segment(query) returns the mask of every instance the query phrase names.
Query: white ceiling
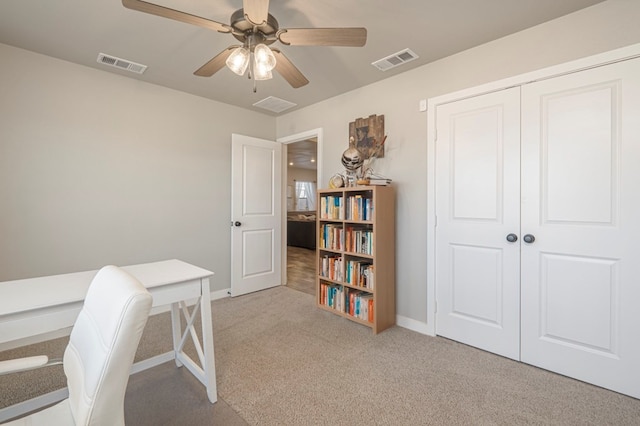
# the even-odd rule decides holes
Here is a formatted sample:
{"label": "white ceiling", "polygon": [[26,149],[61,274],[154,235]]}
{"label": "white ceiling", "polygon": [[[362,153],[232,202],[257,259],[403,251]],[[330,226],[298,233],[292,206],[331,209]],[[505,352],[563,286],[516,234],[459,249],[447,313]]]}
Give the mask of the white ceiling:
{"label": "white ceiling", "polygon": [[317,139],[315,138],[287,144],[287,160],[290,167],[293,167],[311,170],[317,170],[317,165],[316,161],[317,155]]}
{"label": "white ceiling", "polygon": [[[245,108],[266,112],[251,105],[271,95],[297,104],[300,108],[397,74],[427,63],[598,3],[603,0],[321,0],[272,0],[269,9],[283,28],[330,27],[366,27],[368,31],[367,45],[363,48],[343,47],[287,46],[275,43],[303,73],[311,83],[299,89],[292,89],[279,74],[267,82],[258,82],[257,94],[252,92],[252,82],[224,68],[210,78],[193,76],[193,72],[229,45],[236,44],[232,36],[124,8],[119,0],[1,0],[0,5],[0,42],[68,61],[137,79]],[[242,0],[156,0],[157,4],[176,9],[227,24],[231,14],[242,6]],[[385,72],[379,71],[370,63],[408,47],[418,55],[419,59]],[[100,52],[149,66],[144,74],[138,75],[96,63]]]}

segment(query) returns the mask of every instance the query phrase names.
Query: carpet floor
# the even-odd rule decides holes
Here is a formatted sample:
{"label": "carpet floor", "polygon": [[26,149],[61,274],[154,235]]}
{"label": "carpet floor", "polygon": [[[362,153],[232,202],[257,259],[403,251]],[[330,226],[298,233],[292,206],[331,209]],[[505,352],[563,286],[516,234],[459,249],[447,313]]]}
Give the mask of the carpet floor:
{"label": "carpet floor", "polygon": [[[282,286],[239,297],[213,301],[212,306],[219,404],[207,404],[204,388],[183,369],[177,369],[170,363],[133,375],[130,381],[126,402],[128,423],[132,425],[203,425],[208,424],[255,425],[640,425],[640,400],[622,395],[442,338],[425,336],[396,326],[374,336],[370,329],[314,307],[314,296]],[[170,342],[167,330],[171,323],[166,313],[150,318],[139,352],[161,353]],[[17,394],[43,389],[41,380],[35,379],[29,384],[10,388],[3,377],[0,395],[3,403]]]}

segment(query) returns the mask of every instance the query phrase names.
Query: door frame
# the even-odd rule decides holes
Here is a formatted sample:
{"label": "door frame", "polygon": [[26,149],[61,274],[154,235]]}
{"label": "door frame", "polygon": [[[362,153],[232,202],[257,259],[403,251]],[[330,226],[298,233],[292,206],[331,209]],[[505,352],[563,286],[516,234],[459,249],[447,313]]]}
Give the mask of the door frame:
{"label": "door frame", "polygon": [[428,99],[427,120],[427,263],[427,320],[426,335],[436,336],[436,279],[435,269],[436,261],[435,256],[437,224],[435,201],[436,197],[435,154],[435,146],[437,138],[436,119],[437,106],[444,104],[501,90],[515,86],[520,86],[530,83],[613,63],[640,57],[640,43],[560,64],[458,91]]}
{"label": "door frame", "polygon": [[[320,183],[324,181],[322,169],[323,163],[323,128],[316,128],[310,130],[282,137],[276,139],[276,141],[284,145],[302,141],[312,138],[317,138],[316,159],[316,188],[320,189]],[[287,221],[287,197],[283,196],[281,201],[283,214],[282,216],[281,233],[281,253],[283,277],[283,285],[288,284],[287,269]],[[282,149],[282,177],[282,194],[287,194],[287,184],[288,180],[287,169],[288,165],[287,158],[287,149]]]}

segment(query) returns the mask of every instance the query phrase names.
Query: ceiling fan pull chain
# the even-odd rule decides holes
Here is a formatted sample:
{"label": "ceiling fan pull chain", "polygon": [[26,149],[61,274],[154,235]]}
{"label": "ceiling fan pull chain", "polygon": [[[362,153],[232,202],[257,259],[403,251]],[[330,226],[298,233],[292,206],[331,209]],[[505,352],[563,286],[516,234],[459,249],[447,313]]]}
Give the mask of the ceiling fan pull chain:
{"label": "ceiling fan pull chain", "polygon": [[[250,51],[249,64],[249,68],[248,77],[253,80],[253,93],[257,93],[257,80],[255,79],[254,60],[255,62],[254,53]],[[249,41],[249,46],[251,46],[251,44]]]}

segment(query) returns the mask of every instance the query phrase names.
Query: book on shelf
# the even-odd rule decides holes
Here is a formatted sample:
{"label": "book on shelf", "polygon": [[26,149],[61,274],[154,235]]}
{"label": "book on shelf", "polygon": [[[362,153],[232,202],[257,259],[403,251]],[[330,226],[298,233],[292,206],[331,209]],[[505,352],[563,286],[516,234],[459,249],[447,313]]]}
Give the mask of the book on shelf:
{"label": "book on shelf", "polygon": [[345,307],[344,312],[353,317],[369,322],[373,322],[374,316],[374,308],[373,295],[365,292],[350,290],[347,295],[348,303],[345,303]]}
{"label": "book on shelf", "polygon": [[343,198],[340,196],[333,196],[324,196],[320,198],[320,207],[319,214],[321,219],[335,219],[339,220],[344,219]]}
{"label": "book on shelf", "polygon": [[354,253],[360,253],[368,255],[372,255],[373,251],[373,231],[366,228],[360,228],[349,226],[345,228],[344,245],[347,251]]}
{"label": "book on shelf", "polygon": [[346,203],[347,219],[350,220],[370,221],[372,219],[373,207],[371,198],[366,198],[359,194],[348,197]]}
{"label": "book on shelf", "polygon": [[350,285],[370,289],[374,289],[374,276],[373,269],[374,267],[371,261],[348,260],[346,264],[345,269],[345,273],[346,277],[345,282]]}
{"label": "book on shelf", "polygon": [[383,186],[390,185],[392,181],[392,179],[386,178],[373,178],[369,179],[369,184],[372,185],[379,185]]}
{"label": "book on shelf", "polygon": [[343,281],[342,269],[342,257],[338,255],[326,255],[322,257],[320,267],[320,275],[323,277],[338,281]]}
{"label": "book on shelf", "polygon": [[341,226],[333,224],[326,224],[321,227],[320,242],[320,249],[339,250],[343,250],[344,244],[344,230]]}

